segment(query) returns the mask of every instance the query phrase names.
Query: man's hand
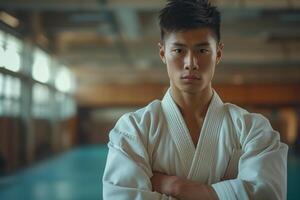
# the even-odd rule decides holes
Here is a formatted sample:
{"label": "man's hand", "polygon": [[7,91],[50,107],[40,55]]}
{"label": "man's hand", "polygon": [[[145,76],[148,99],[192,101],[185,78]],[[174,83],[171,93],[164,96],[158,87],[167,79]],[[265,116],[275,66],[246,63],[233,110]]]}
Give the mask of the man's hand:
{"label": "man's hand", "polygon": [[154,172],[152,178],[151,176],[151,181],[153,190],[158,192],[162,194],[165,194],[169,196],[175,196],[177,192],[177,188],[175,188],[176,184],[177,180],[178,182],[178,177],[174,176],[169,176],[162,173]]}
{"label": "man's hand", "polygon": [[171,196],[178,199],[185,200],[218,200],[218,197],[213,188],[210,186],[202,184],[174,176],[169,176],[161,173],[155,172],[154,172],[152,177],[151,180],[153,190],[166,195]]}

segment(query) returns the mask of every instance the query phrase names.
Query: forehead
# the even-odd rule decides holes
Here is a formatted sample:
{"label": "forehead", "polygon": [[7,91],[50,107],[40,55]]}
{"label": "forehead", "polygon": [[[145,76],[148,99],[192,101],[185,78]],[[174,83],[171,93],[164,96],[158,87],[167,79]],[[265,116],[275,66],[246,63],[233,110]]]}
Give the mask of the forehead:
{"label": "forehead", "polygon": [[213,32],[210,28],[205,28],[207,27],[203,28],[199,28],[187,30],[185,31],[169,32],[166,34],[165,39],[164,41],[166,45],[169,45],[177,43],[186,45],[191,46],[203,43],[214,44],[217,42]]}

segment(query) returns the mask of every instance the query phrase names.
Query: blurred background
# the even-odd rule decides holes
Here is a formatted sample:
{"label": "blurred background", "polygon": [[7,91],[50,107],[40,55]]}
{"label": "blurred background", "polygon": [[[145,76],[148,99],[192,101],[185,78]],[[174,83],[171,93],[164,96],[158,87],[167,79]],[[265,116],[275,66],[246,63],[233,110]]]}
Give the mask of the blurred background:
{"label": "blurred background", "polygon": [[[106,159],[108,135],[109,131],[122,114],[142,107],[154,99],[161,98],[169,85],[165,67],[159,59],[158,50],[159,33],[157,16],[166,1],[159,0],[0,0],[0,199],[7,200],[62,200],[74,199],[83,200],[102,199],[102,184],[101,180]],[[225,44],[223,60],[216,70],[214,87],[225,102],[231,102],[254,112],[260,112],[270,120],[274,128],[280,132],[282,141],[289,145],[288,172],[288,200],[299,199],[300,159],[300,0],[214,0],[213,3],[219,6],[223,17],[222,28],[222,40]]]}

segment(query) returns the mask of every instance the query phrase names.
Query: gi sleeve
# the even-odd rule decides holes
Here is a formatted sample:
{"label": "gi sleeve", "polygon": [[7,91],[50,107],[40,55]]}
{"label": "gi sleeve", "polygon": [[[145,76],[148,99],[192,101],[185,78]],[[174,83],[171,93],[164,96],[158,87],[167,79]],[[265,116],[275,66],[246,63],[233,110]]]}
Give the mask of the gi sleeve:
{"label": "gi sleeve", "polygon": [[149,156],[145,147],[145,141],[141,136],[139,129],[133,120],[128,119],[124,120],[124,116],[117,124],[115,128],[110,133],[110,140],[108,144],[109,150],[105,169],[103,177],[103,200],[110,200],[114,199],[123,200],[166,200],[170,197],[152,191],[152,185],[150,179],[153,175],[149,160]]}
{"label": "gi sleeve", "polygon": [[244,116],[244,121],[241,123],[242,125],[240,141],[242,154],[239,160],[237,158],[238,166],[238,171],[236,179],[227,180],[213,184],[212,186],[216,192],[220,200],[245,200],[249,199],[262,200],[281,200],[286,199],[287,181],[287,153],[288,149],[287,145],[280,142],[280,137],[278,132],[274,131],[268,121],[262,115],[254,114],[249,114]]}

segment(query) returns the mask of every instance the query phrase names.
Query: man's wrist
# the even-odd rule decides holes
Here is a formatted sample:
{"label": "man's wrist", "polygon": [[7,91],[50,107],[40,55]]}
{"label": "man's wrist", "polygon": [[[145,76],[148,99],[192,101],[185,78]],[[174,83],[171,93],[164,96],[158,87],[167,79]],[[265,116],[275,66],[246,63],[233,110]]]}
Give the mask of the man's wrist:
{"label": "man's wrist", "polygon": [[218,196],[216,192],[212,186],[207,185],[208,192],[210,196],[210,199],[215,200],[219,200]]}
{"label": "man's wrist", "polygon": [[[179,178],[180,177],[176,177],[173,182],[172,185],[170,192],[170,196],[174,197],[178,199],[180,199],[184,198],[187,194],[188,196],[192,193],[196,195],[197,196],[200,195],[205,199],[213,200],[217,200],[219,199],[216,192],[215,191],[212,186],[207,185],[198,183],[191,181]],[[197,192],[199,192],[199,194],[197,195]]]}
{"label": "man's wrist", "polygon": [[174,181],[172,183],[170,192],[170,196],[175,197],[175,198],[179,196],[181,190],[183,185],[183,180],[181,178],[174,176]]}

